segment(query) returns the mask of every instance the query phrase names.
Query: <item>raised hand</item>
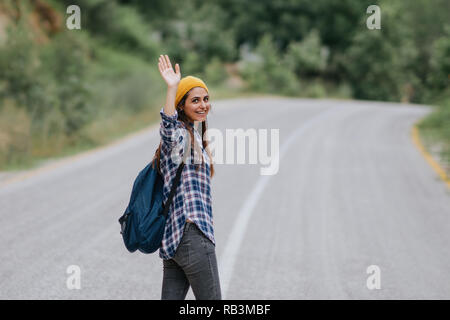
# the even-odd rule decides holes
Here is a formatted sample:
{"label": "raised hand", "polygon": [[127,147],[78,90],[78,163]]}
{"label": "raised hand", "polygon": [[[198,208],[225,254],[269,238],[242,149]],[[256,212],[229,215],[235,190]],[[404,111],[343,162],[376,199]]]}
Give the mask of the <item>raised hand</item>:
{"label": "raised hand", "polygon": [[160,55],[158,65],[159,70],[162,77],[168,86],[169,87],[176,87],[180,81],[181,77],[180,67],[178,63],[175,66],[175,71],[173,70],[169,57],[166,55]]}

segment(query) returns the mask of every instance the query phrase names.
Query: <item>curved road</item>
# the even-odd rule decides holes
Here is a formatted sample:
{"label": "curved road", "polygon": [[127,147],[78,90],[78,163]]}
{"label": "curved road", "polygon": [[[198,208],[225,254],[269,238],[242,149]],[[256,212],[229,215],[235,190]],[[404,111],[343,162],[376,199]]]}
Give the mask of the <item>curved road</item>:
{"label": "curved road", "polygon": [[[276,175],[260,175],[261,164],[216,164],[216,176],[212,179],[213,209],[219,266],[223,296],[232,299],[450,299],[450,192],[422,156],[411,140],[411,125],[429,112],[428,107],[374,102],[268,98],[226,100],[215,102],[208,125],[225,133],[225,129],[279,129],[279,169]],[[109,146],[56,162],[0,183],[0,299],[160,299],[162,264],[157,255],[129,254],[123,245],[117,220],[127,205],[132,184],[138,172],[151,159],[159,140],[158,124]],[[81,289],[67,289],[74,277],[70,265],[79,266]],[[371,282],[377,275],[379,289],[370,290],[366,284]],[[378,267],[374,273],[367,268],[374,265]]]}

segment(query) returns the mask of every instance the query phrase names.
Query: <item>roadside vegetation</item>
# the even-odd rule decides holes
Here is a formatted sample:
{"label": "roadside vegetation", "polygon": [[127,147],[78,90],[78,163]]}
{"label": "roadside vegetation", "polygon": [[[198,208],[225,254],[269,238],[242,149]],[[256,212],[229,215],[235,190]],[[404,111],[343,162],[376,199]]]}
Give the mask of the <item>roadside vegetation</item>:
{"label": "roadside vegetation", "polygon": [[[422,139],[448,170],[450,161],[450,2],[446,0],[376,1],[382,12],[381,30],[369,30],[366,26],[367,8],[373,1],[349,0],[283,1],[261,0],[250,6],[246,1],[155,0],[3,0],[0,4],[0,171],[31,167],[48,158],[71,154],[104,144],[159,120],[158,112],[164,100],[164,88],[156,67],[158,54],[165,53],[181,65],[182,75],[192,74],[204,78],[210,87],[212,99],[261,94],[274,94],[296,97],[358,99],[417,103],[432,105],[435,110],[418,125]],[[66,8],[73,3],[81,8],[81,30],[67,30],[66,25]]]}

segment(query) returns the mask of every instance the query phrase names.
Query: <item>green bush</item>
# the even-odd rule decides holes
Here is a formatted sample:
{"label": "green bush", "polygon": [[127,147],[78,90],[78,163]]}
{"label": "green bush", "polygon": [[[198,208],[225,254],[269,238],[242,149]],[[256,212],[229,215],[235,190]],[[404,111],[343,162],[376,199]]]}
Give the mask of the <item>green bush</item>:
{"label": "green bush", "polygon": [[103,40],[105,44],[110,45],[123,50],[134,50],[134,53],[139,55],[149,61],[157,57],[160,51],[160,47],[158,43],[150,37],[152,30],[148,23],[145,22],[143,18],[135,8],[119,5],[116,1],[106,0],[64,0],[64,4],[67,6],[74,4],[78,5],[81,10],[82,29],[87,29],[89,33]]}
{"label": "green bush", "polygon": [[433,112],[423,119],[418,125],[419,128],[431,145],[438,145],[439,147],[441,157],[447,164],[450,170],[450,89],[448,89],[440,99],[438,106],[434,108]]}
{"label": "green bush", "polygon": [[188,0],[183,2],[182,6],[178,5],[176,10],[168,17],[165,28],[164,43],[167,47],[169,54],[177,61],[181,61],[184,65],[189,64],[189,59],[192,52],[197,54],[203,65],[210,62],[214,56],[223,61],[230,61],[237,57],[237,53],[234,31],[227,26],[225,18],[226,14],[218,5],[215,1],[198,1]]}
{"label": "green bush", "polygon": [[187,20],[186,28],[187,28],[186,40],[191,42],[192,49],[199,53],[203,61],[210,61],[213,57],[217,57],[224,61],[229,61],[237,55],[233,30],[227,27],[223,10],[213,1],[207,1],[199,3],[193,3],[188,0],[182,8],[182,17]]}
{"label": "green bush", "polygon": [[206,67],[204,71],[205,76],[205,80],[209,84],[215,85],[219,85],[225,82],[228,76],[228,75],[225,68],[223,63],[218,57],[214,57],[211,61]]}
{"label": "green bush", "polygon": [[321,80],[317,79],[313,80],[306,80],[301,83],[303,83],[302,88],[303,88],[300,94],[302,96],[312,98],[323,98],[327,96],[327,91],[324,85]]}
{"label": "green bush", "polygon": [[31,153],[31,121],[30,117],[25,109],[17,107],[12,100],[6,98],[0,106],[0,167],[3,167],[7,165],[14,165],[28,159]]}
{"label": "green bush", "polygon": [[39,75],[40,71],[39,51],[33,43],[29,33],[24,25],[20,23],[18,25],[10,28],[8,30],[6,43],[0,47],[0,70],[3,70],[0,74],[0,100],[8,98],[15,100],[15,104],[19,107],[26,108],[35,119],[45,114],[45,109],[49,103],[46,92],[46,84]]}
{"label": "green bush", "polygon": [[96,45],[92,47],[96,57],[95,63],[91,66],[89,74],[91,91],[93,92],[92,98],[92,102],[98,110],[98,116],[105,116],[120,109],[127,113],[133,113],[140,112],[155,100],[155,96],[160,97],[163,90],[163,82],[159,74],[156,63],[151,65],[139,58],[111,48],[99,45]]}
{"label": "green bush", "polygon": [[[353,44],[342,62],[347,73],[348,78],[354,89],[355,98],[375,100],[394,101],[400,101],[404,93],[403,91],[408,83],[416,84],[416,78],[404,67],[405,61],[409,61],[407,55],[399,49],[396,43],[387,37],[384,30],[379,31],[367,31],[359,33],[355,36]],[[410,54],[414,53],[414,48],[411,47]]]}
{"label": "green bush", "polygon": [[89,58],[90,51],[87,46],[88,40],[79,33],[75,32],[64,32],[53,37],[51,42],[42,48],[40,75],[45,79],[45,83],[50,84],[48,96],[55,98],[51,106],[52,109],[58,109],[64,117],[64,129],[67,136],[75,134],[86,124],[92,119],[95,114],[95,107],[89,103],[91,93],[89,89],[89,80],[87,76],[87,70],[91,62]]}
{"label": "green bush", "polygon": [[184,58],[183,62],[180,63],[180,65],[182,77],[189,75],[192,75],[197,76],[204,72],[203,67],[205,66],[204,65],[203,61],[198,53],[194,51],[189,51]]}
{"label": "green bush", "polygon": [[317,76],[326,69],[326,56],[322,47],[320,37],[317,30],[312,30],[301,42],[291,42],[288,46],[287,50],[284,56],[287,66],[296,73],[296,75],[300,77],[305,76]]}
{"label": "green bush", "polygon": [[434,43],[432,47],[432,52],[430,60],[431,71],[428,77],[428,83],[433,90],[433,94],[437,91],[443,91],[450,87],[450,25],[447,25],[445,29],[445,34],[437,39]]}
{"label": "green bush", "polygon": [[283,60],[270,35],[266,35],[261,40],[255,50],[257,57],[257,61],[244,61],[244,65],[241,70],[241,73],[243,77],[249,84],[252,90],[268,92],[277,94],[296,95],[300,92],[300,84],[294,73]]}
{"label": "green bush", "polygon": [[[86,142],[96,142],[96,137],[86,137],[83,128],[102,117],[106,118],[112,114],[121,113],[125,116],[140,112],[160,98],[162,90],[161,80],[156,65],[149,65],[140,54],[132,55],[103,44],[90,36],[85,30],[78,31],[61,30],[44,43],[36,41],[35,33],[31,30],[27,20],[21,19],[11,23],[5,43],[0,47],[0,111],[3,120],[20,118],[29,119],[29,134],[20,133],[12,127],[3,124],[0,133],[1,155],[0,166],[5,166],[9,163],[27,163],[30,157],[55,155],[68,146]],[[27,17],[27,7],[23,7],[22,17]],[[24,125],[28,122],[23,119]]]}

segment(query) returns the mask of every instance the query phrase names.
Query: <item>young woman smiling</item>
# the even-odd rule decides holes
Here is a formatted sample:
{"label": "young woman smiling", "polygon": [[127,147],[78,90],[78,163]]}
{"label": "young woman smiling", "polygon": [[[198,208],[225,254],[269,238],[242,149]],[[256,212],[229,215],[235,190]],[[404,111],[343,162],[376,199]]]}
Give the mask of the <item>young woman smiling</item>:
{"label": "young woman smiling", "polygon": [[[188,290],[191,286],[196,299],[221,299],[221,294],[216,255],[211,200],[211,185],[210,180],[214,173],[211,154],[208,147],[208,141],[203,139],[207,126],[207,116],[211,108],[208,89],[205,83],[199,78],[192,76],[181,78],[180,66],[177,62],[174,72],[168,55],[160,55],[158,66],[161,75],[167,85],[166,103],[160,111],[161,119],[161,125],[160,130],[161,142],[155,154],[157,161],[158,168],[164,178],[164,203],[167,199],[175,176],[182,158],[185,164],[181,176],[180,182],[170,207],[161,248],[159,254],[163,261],[162,299],[185,299]],[[198,131],[201,124],[201,133]]]}

